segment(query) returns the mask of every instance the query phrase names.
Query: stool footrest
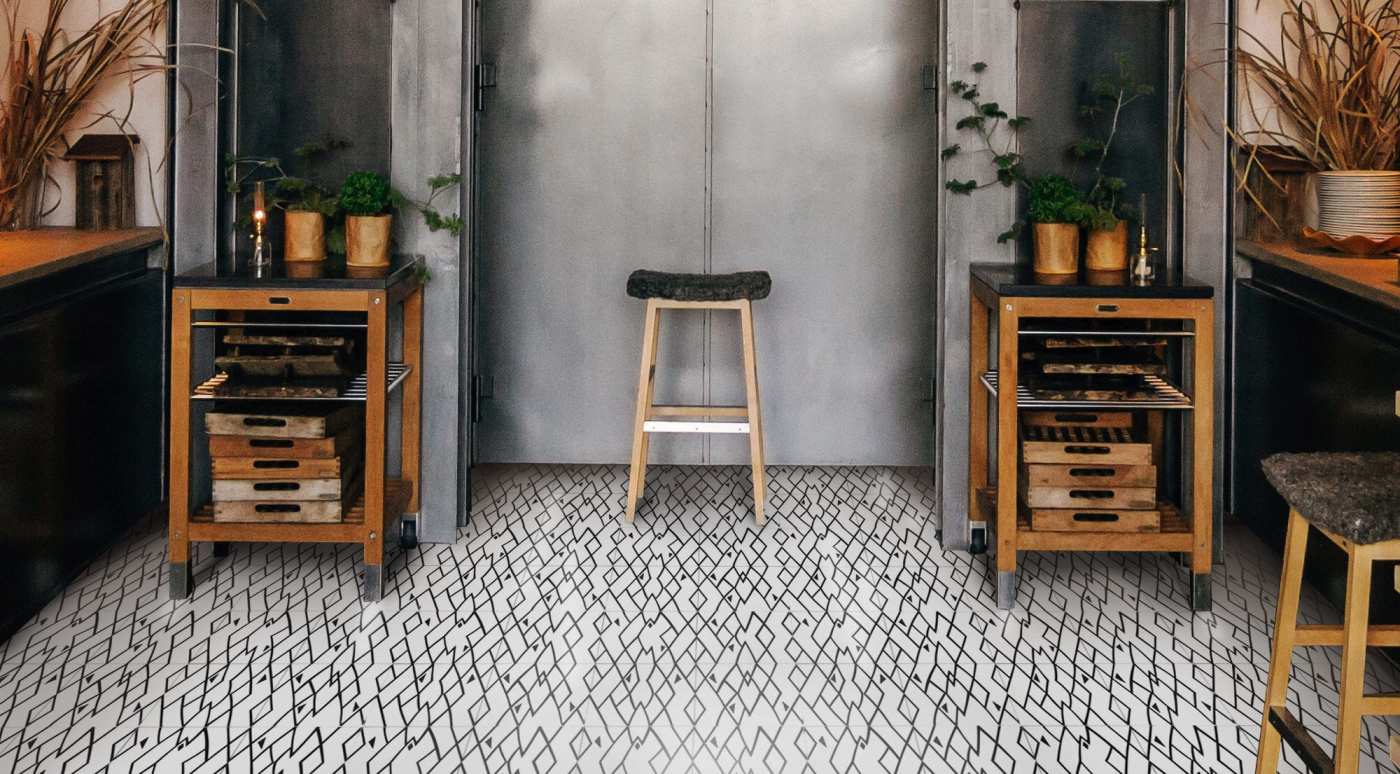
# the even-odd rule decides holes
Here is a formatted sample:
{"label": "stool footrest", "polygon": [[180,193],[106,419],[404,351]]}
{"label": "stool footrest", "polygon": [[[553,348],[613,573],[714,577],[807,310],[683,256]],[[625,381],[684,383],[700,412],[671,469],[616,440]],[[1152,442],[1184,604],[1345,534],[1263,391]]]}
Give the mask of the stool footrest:
{"label": "stool footrest", "polygon": [[[1296,629],[1295,647],[1319,646],[1341,647],[1343,643],[1343,630],[1341,625],[1298,625]],[[1400,647],[1400,625],[1373,625],[1367,627],[1366,644],[1371,647]]]}
{"label": "stool footrest", "polygon": [[643,431],[647,433],[699,433],[722,434],[750,434],[750,423],[746,421],[742,422],[728,421],[676,421],[650,420],[643,423]]}
{"label": "stool footrest", "polygon": [[650,407],[647,420],[671,417],[694,417],[698,418],[719,417],[748,417],[748,406],[706,406],[684,405],[655,405]]}
{"label": "stool footrest", "polygon": [[1302,760],[1308,771],[1314,774],[1334,774],[1334,766],[1331,758],[1327,756],[1303,725],[1285,707],[1270,706],[1268,715],[1270,724],[1278,731],[1282,739]]}

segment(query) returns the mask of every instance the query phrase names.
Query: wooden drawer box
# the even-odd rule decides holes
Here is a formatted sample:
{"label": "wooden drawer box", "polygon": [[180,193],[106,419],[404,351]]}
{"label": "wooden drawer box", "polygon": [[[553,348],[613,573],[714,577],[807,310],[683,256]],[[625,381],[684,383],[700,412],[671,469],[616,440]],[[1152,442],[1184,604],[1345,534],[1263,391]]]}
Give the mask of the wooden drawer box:
{"label": "wooden drawer box", "polygon": [[353,425],[359,417],[359,407],[342,405],[301,409],[278,409],[275,413],[269,412],[220,410],[208,412],[205,418],[206,431],[212,436],[253,436],[266,438],[315,439],[328,438]]}
{"label": "wooden drawer box", "polygon": [[214,457],[211,461],[213,478],[217,480],[224,479],[244,480],[261,479],[339,479],[341,472],[341,461],[339,457],[323,458]]}
{"label": "wooden drawer box", "polygon": [[1155,487],[1088,488],[1033,487],[1026,489],[1025,503],[1032,508],[1069,509],[1096,509],[1119,510],[1125,509],[1148,510],[1156,508],[1157,504]]}
{"label": "wooden drawer box", "polygon": [[1153,465],[1074,465],[1052,464],[1029,464],[1024,466],[1025,474],[1023,484],[1030,487],[1073,487],[1077,488],[1136,487],[1155,487],[1157,482],[1157,468]]}
{"label": "wooden drawer box", "polygon": [[246,501],[214,502],[213,507],[213,518],[215,522],[274,523],[339,523],[348,509],[340,500],[307,502]]}
{"label": "wooden drawer box", "polygon": [[1030,526],[1033,531],[1054,532],[1159,532],[1161,524],[1160,510],[1103,510],[1081,509],[1030,509]]}
{"label": "wooden drawer box", "polygon": [[1152,444],[1137,440],[1131,428],[1086,426],[1048,426],[1027,424],[1022,427],[1022,441],[1023,461],[1028,464],[1152,465]]}
{"label": "wooden drawer box", "polygon": [[273,459],[329,459],[339,456],[356,443],[362,434],[356,432],[356,428],[348,428],[330,438],[275,438],[238,435],[209,435],[209,448],[211,457],[243,457]]}

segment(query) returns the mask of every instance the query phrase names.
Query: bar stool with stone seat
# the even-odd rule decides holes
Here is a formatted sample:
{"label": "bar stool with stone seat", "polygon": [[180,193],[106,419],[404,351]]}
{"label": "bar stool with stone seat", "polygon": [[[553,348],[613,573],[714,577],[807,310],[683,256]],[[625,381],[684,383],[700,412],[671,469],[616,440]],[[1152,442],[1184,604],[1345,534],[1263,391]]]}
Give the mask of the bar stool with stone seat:
{"label": "bar stool with stone seat", "polygon": [[[628,277],[627,295],[647,301],[625,520],[632,522],[645,485],[649,438],[651,433],[748,433],[750,443],[755,521],[761,525],[764,521],[765,492],[762,430],[751,302],[768,297],[772,282],[768,272],[754,271],[725,274],[689,274],[637,270]],[[736,310],[740,317],[746,393],[745,406],[670,406],[653,404],[661,310]]]}
{"label": "bar stool with stone seat", "polygon": [[[1400,715],[1400,694],[1367,695],[1362,692],[1367,646],[1400,647],[1400,626],[1369,626],[1369,608],[1373,562],[1400,560],[1400,452],[1349,453],[1277,454],[1263,461],[1265,475],[1290,506],[1280,592],[1256,773],[1277,771],[1281,741],[1286,741],[1312,771],[1349,774],[1358,770],[1363,715]],[[1288,683],[1294,647],[1341,646],[1342,667],[1335,749],[1331,759],[1286,707]],[[1297,625],[1297,616],[1309,530],[1315,529],[1346,552],[1349,562],[1342,625]]]}

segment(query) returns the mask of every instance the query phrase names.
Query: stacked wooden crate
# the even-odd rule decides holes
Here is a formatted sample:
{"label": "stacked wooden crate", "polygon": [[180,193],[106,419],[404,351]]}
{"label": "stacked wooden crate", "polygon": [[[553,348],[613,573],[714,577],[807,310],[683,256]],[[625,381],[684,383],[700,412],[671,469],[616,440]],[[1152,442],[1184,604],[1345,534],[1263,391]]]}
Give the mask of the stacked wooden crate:
{"label": "stacked wooden crate", "polygon": [[358,405],[329,403],[308,407],[294,404],[215,410],[206,414],[213,478],[213,519],[226,522],[283,522],[322,523],[342,521],[360,494],[363,466],[362,413]]}
{"label": "stacked wooden crate", "polygon": [[1153,446],[1134,430],[1134,414],[1130,411],[1085,412],[1074,411],[1027,411],[1022,414],[1022,480],[1020,488],[1033,531],[1099,531],[1154,532],[1161,530],[1161,516],[1157,495],[1157,471],[1153,457]]}

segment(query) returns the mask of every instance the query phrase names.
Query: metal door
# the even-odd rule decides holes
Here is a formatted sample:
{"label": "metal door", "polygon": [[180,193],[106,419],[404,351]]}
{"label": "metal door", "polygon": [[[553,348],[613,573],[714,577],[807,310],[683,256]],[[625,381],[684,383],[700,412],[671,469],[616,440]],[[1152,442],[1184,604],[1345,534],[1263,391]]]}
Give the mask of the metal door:
{"label": "metal door", "polygon": [[[773,297],[755,304],[765,435],[770,463],[930,464],[932,460],[933,268],[937,191],[936,103],[923,72],[938,50],[934,0],[605,0],[596,3],[495,1],[482,7],[482,58],[495,66],[495,86],[486,92],[478,155],[479,367],[488,389],[478,433],[480,461],[622,462],[628,458],[643,307],[623,294],[626,273],[637,266],[695,272],[764,268],[774,275]],[[730,315],[663,315],[660,391],[667,402],[743,402],[737,323]],[[671,435],[652,443],[656,462],[740,462],[748,460],[743,439]]]}
{"label": "metal door", "polygon": [[[704,269],[706,0],[497,0],[481,6],[481,59],[495,66],[495,86],[485,92],[478,144],[478,348],[485,392],[478,432],[480,462],[617,462],[627,460],[630,449],[644,304],[624,295],[627,274],[638,267],[697,272]],[[663,319],[660,395],[670,401],[700,402],[702,321]],[[701,439],[670,436],[653,443],[657,462],[700,462]]]}

